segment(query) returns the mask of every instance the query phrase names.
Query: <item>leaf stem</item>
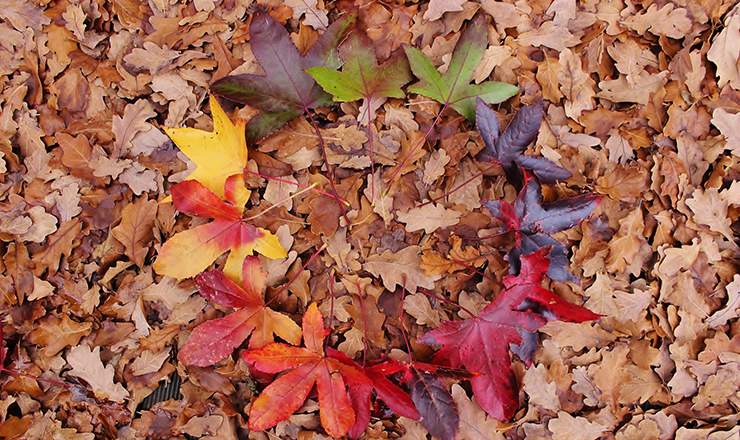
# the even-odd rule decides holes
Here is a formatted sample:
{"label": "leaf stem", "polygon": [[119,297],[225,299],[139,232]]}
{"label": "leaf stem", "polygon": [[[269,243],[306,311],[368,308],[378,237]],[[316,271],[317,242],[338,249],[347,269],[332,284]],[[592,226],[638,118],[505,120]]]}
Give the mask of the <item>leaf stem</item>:
{"label": "leaf stem", "polygon": [[400,307],[400,327],[403,339],[407,348],[409,358],[409,362],[412,366],[414,362],[411,353],[412,353],[410,345],[405,329],[403,321],[404,309],[404,305],[406,290],[406,276],[404,273],[403,278],[402,291],[402,295]]}
{"label": "leaf stem", "polygon": [[431,203],[435,202],[454,193],[465,186],[472,181],[492,169],[499,164],[498,163],[494,163],[467,180],[450,191],[429,201],[425,202],[418,206],[419,208]]}
{"label": "leaf stem", "polygon": [[360,284],[359,279],[355,282],[358,290],[358,295],[360,299],[361,308],[363,317],[363,341],[364,345],[363,352],[363,366],[365,366],[366,362],[367,349],[368,345],[367,340],[368,340],[367,331],[367,317],[365,303]]}
{"label": "leaf stem", "polygon": [[[272,180],[284,183],[293,185],[304,188],[311,188],[312,190],[324,195],[331,197],[336,199],[336,196],[330,193],[321,190],[312,186],[305,185],[297,182],[292,182],[287,180],[272,176],[265,175],[257,172],[252,171],[244,167],[243,172],[257,176],[265,179]],[[346,206],[350,206],[350,203],[341,198],[337,199],[346,205]]]}
{"label": "leaf stem", "polygon": [[334,173],[328,161],[328,157],[326,151],[326,147],[324,139],[321,133],[317,122],[311,113],[305,108],[305,113],[307,114],[312,125],[318,137],[324,161],[326,167],[331,189],[335,199],[340,209],[341,214],[344,218],[348,228],[351,223],[347,215],[346,209],[343,204],[339,202],[340,198],[334,182]]}
{"label": "leaf stem", "polygon": [[4,372],[23,378],[27,378],[48,383],[65,387],[69,388],[74,385],[57,381],[45,379],[8,369],[2,368],[0,372]]}
{"label": "leaf stem", "polygon": [[428,296],[436,299],[442,302],[455,306],[459,308],[466,313],[473,317],[477,316],[463,306],[459,304],[445,298],[436,295],[419,287],[418,290]]}
{"label": "leaf stem", "polygon": [[263,211],[251,217],[245,219],[242,221],[249,221],[259,217],[265,214],[271,210],[278,207],[289,200],[302,194],[307,192],[315,188],[316,182],[310,186],[304,189],[285,198],[279,202],[270,206]]}
{"label": "leaf stem", "polygon": [[393,183],[396,179],[401,171],[413,155],[426,141],[431,133],[431,132],[441,118],[442,114],[447,107],[447,104],[445,103],[440,110],[438,114],[422,138],[405,158],[399,167],[393,175],[387,185],[381,197],[385,197],[389,191]]}
{"label": "leaf stem", "polygon": [[301,268],[296,274],[291,277],[291,278],[270,300],[265,303],[265,307],[267,306],[282,294],[297,278],[306,268],[328,245],[324,244],[317,250]]}
{"label": "leaf stem", "polygon": [[497,285],[501,285],[501,283],[492,277],[465,263],[459,260],[458,260],[451,256],[449,256],[450,260],[457,264],[461,265],[470,270],[478,274],[487,279],[493,283]]}
{"label": "leaf stem", "polygon": [[369,96],[366,96],[365,98],[367,102],[367,128],[368,144],[369,152],[371,163],[371,205],[374,206],[375,202],[375,186],[374,162],[375,164],[374,156],[373,139],[371,127],[371,110],[370,112],[371,101]]}

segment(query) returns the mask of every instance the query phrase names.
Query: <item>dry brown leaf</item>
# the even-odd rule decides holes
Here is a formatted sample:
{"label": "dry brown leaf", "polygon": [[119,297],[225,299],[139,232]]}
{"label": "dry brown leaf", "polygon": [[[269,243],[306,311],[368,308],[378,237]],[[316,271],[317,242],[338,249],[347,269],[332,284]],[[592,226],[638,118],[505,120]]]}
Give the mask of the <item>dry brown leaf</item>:
{"label": "dry brown leaf", "polygon": [[434,288],[434,282],[441,278],[439,275],[426,275],[420,267],[421,259],[421,250],[419,246],[414,245],[406,247],[395,253],[390,250],[385,251],[379,255],[370,255],[365,261],[363,268],[374,275],[382,278],[384,287],[393,293],[397,288],[404,286],[411,294],[416,293],[417,287],[421,287],[429,289]]}
{"label": "dry brown leaf", "polygon": [[461,216],[459,212],[447,209],[443,206],[439,204],[428,204],[421,207],[412,209],[405,213],[401,212],[397,213],[398,220],[406,225],[406,231],[413,232],[423,230],[429,234],[440,228],[445,228],[457,224]]}
{"label": "dry brown leaf", "polygon": [[122,213],[122,219],[120,224],[111,230],[111,234],[125,246],[126,250],[125,255],[140,268],[144,267],[145,259],[149,250],[149,243],[153,236],[154,219],[157,211],[157,202],[154,200],[149,200],[144,196],[135,202],[124,207]]}

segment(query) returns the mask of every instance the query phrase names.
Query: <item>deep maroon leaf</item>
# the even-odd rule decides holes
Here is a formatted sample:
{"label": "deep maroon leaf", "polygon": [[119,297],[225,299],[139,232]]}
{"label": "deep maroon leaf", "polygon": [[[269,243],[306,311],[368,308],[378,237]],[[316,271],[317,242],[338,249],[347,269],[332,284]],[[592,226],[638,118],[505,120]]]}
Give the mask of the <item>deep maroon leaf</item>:
{"label": "deep maroon leaf", "polygon": [[577,278],[568,272],[566,268],[568,263],[567,252],[564,246],[548,235],[574,227],[591,213],[602,197],[596,195],[582,195],[548,204],[542,205],[541,185],[537,179],[531,176],[525,176],[525,184],[513,205],[503,201],[482,201],[483,205],[497,218],[503,222],[502,231],[514,231],[516,235],[516,245],[506,254],[510,264],[511,273],[515,274],[519,273],[521,256],[530,254],[547,246],[553,246],[549,253],[550,265],[548,274],[553,280],[578,282]]}
{"label": "deep maroon leaf", "polygon": [[476,160],[483,162],[497,162],[501,164],[510,183],[520,186],[523,181],[523,175],[519,167],[532,172],[543,182],[550,184],[571,177],[570,172],[558,166],[547,158],[542,157],[523,155],[524,150],[536,139],[542,119],[542,103],[540,99],[534,104],[525,106],[518,110],[503,133],[499,136],[500,128],[500,123],[494,111],[482,99],[476,99],[476,123],[478,130],[486,145],[476,156]]}
{"label": "deep maroon leaf", "polygon": [[460,420],[456,405],[444,382],[438,376],[412,368],[406,372],[404,381],[408,384],[411,392],[411,397],[421,416],[421,423],[431,434],[444,440],[454,440],[459,428]]}
{"label": "deep maroon leaf", "polygon": [[556,295],[540,286],[549,264],[546,254],[547,249],[522,258],[522,269],[519,276],[505,276],[504,281],[505,290],[476,317],[454,322],[444,322],[442,326],[423,335],[418,341],[425,344],[442,346],[431,361],[458,368],[463,367],[481,374],[470,381],[478,403],[487,413],[498,420],[509,420],[519,406],[518,385],[512,369],[509,348],[510,344],[517,346],[516,350],[524,360],[530,359],[537,346],[533,341],[535,331],[550,320],[562,320],[572,322],[582,322],[600,317],[582,307],[568,303]]}
{"label": "deep maroon leaf", "polygon": [[251,144],[278,130],[309,109],[332,104],[334,100],[303,70],[319,66],[338,68],[340,64],[336,49],[350,30],[356,19],[355,14],[348,14],[334,22],[320,37],[305,57],[301,55],[284,27],[267,13],[259,11],[253,15],[250,27],[250,42],[253,53],[267,74],[263,77],[249,74],[227,76],[215,82],[211,86],[213,93],[231,100],[255,107],[262,111],[246,124],[246,142]]}

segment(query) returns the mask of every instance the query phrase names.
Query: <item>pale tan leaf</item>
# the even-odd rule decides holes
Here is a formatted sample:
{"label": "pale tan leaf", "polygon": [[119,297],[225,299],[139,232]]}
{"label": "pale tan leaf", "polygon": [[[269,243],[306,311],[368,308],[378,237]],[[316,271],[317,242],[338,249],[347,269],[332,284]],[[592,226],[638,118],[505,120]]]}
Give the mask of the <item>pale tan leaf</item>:
{"label": "pale tan leaf", "polygon": [[84,379],[91,387],[96,397],[100,399],[106,399],[123,404],[125,400],[129,396],[129,392],[119,383],[114,383],[114,366],[110,364],[104,367],[100,357],[100,347],[96,346],[93,351],[86,345],[81,345],[71,348],[66,358],[67,362],[72,368],[67,374]]}
{"label": "pale tan leaf", "polygon": [[145,350],[131,363],[130,368],[131,373],[135,376],[141,376],[147,374],[158,372],[164,363],[169,357],[171,346],[165,349],[156,354],[149,350]]}
{"label": "pale tan leaf", "polygon": [[406,247],[395,253],[390,250],[385,251],[379,255],[370,255],[364,263],[363,268],[374,275],[382,278],[384,287],[393,293],[399,287],[404,286],[411,294],[416,293],[417,287],[421,287],[429,289],[434,288],[434,282],[440,278],[440,275],[427,276],[422,268],[420,268],[421,258],[421,248],[417,245],[411,245]]}
{"label": "pale tan leaf", "polygon": [[584,417],[574,417],[564,411],[560,411],[557,418],[551,419],[548,423],[548,428],[553,434],[553,440],[595,440],[601,437],[602,432],[608,431],[606,427],[598,423],[589,421]]}
{"label": "pale tan leaf", "polygon": [[421,293],[416,293],[406,296],[404,299],[404,311],[416,319],[417,324],[428,326],[432,328],[440,327],[442,318],[439,311],[432,309],[430,302],[426,295]]}
{"label": "pale tan leaf", "polygon": [[427,234],[429,234],[440,228],[445,228],[457,224],[462,214],[456,211],[447,209],[443,206],[439,204],[427,204],[421,207],[412,209],[405,213],[397,213],[398,220],[405,224],[407,232],[415,232],[423,229]]}

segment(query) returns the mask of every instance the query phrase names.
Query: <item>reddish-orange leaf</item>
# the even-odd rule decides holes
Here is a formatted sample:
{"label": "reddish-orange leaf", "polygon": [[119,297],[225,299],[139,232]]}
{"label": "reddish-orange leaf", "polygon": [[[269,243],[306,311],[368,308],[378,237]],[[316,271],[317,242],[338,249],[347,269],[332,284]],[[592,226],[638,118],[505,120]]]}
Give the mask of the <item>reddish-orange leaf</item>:
{"label": "reddish-orange leaf", "polygon": [[192,180],[182,182],[173,186],[171,190],[174,204],[178,210],[191,216],[213,218],[214,221],[176,234],[163,245],[153,266],[157,273],[179,279],[192,277],[203,271],[225,252],[230,251],[224,270],[230,278],[239,280],[241,276],[241,268],[245,258],[256,251],[270,258],[283,258],[287,256],[285,249],[280,245],[278,238],[266,230],[248,224],[242,216],[242,205],[238,200],[244,201],[233,182],[242,176],[232,176],[227,180],[225,193],[230,202],[225,202],[198,181]]}
{"label": "reddish-orange leaf", "polygon": [[323,318],[315,303],[309,306],[303,320],[303,332],[306,349],[279,343],[269,344],[262,349],[246,351],[243,355],[244,360],[259,370],[268,373],[278,373],[292,368],[292,370],[272,382],[253,403],[249,415],[249,428],[253,430],[266,430],[276,425],[298,410],[315,384],[318,390],[321,423],[328,434],[336,438],[346,435],[355,423],[355,416],[346,387],[346,383],[360,383],[371,386],[366,376],[358,369],[324,354],[323,341],[327,333],[323,325]]}

